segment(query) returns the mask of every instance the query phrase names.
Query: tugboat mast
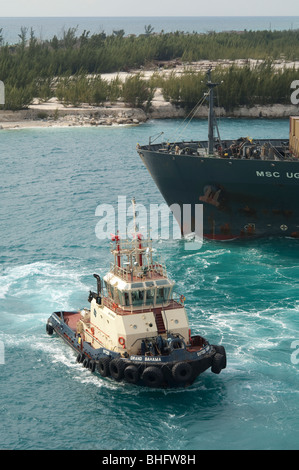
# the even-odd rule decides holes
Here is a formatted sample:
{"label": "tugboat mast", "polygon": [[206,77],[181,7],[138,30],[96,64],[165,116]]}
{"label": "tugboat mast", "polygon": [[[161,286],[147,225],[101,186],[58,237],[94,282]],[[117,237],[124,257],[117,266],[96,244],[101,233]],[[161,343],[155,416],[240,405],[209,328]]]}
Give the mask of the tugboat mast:
{"label": "tugboat mast", "polygon": [[211,67],[210,67],[207,72],[208,82],[207,80],[207,85],[210,91],[209,94],[209,105],[208,126],[208,155],[213,155],[214,151],[214,96],[213,89],[219,84],[217,83],[213,83],[211,80]]}

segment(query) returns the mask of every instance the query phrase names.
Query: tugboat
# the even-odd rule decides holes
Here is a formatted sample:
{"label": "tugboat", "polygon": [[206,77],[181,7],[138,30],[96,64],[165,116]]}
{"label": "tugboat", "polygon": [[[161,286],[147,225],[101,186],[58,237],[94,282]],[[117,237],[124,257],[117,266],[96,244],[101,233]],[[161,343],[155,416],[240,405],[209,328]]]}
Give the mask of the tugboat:
{"label": "tugboat", "polygon": [[103,278],[103,284],[99,275],[93,274],[97,281],[97,291],[89,293],[90,308],[73,312],[66,311],[54,312],[49,318],[46,325],[46,332],[51,335],[54,331],[66,341],[77,353],[77,361],[92,372],[97,372],[103,377],[111,377],[117,381],[124,380],[128,383],[158,388],[165,388],[191,385],[198,375],[210,368],[213,373],[218,374],[226,367],[226,352],[223,346],[212,345],[201,335],[191,335],[187,314],[184,304],[185,298],[174,293],[174,282],[168,277],[165,265],[160,258],[153,260],[152,241],[149,237],[145,238],[137,232],[136,225],[132,239],[121,239],[119,235],[112,235],[111,249],[114,259],[109,271]]}

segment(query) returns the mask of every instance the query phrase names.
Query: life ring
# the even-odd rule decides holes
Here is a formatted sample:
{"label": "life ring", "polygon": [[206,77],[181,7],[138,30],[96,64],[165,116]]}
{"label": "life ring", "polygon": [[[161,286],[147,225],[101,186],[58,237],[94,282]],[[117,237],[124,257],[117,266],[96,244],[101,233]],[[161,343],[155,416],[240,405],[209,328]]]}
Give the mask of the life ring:
{"label": "life ring", "polygon": [[192,373],[192,367],[189,363],[185,362],[179,362],[174,365],[172,369],[172,375],[175,381],[181,383],[186,382],[191,379]]}
{"label": "life ring", "polygon": [[152,366],[151,366],[149,367],[148,367],[143,371],[142,378],[146,386],[153,387],[158,387],[162,384],[163,380],[164,379],[163,374],[160,368]]}
{"label": "life ring", "polygon": [[119,337],[118,342],[119,340],[119,344],[123,347],[124,350],[125,348],[125,339],[123,337]]}

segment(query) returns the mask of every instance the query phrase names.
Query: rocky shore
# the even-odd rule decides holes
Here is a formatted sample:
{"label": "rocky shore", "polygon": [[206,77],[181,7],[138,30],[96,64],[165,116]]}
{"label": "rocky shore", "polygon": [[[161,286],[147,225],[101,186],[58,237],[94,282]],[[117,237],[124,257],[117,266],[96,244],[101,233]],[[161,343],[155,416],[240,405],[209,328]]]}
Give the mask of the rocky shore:
{"label": "rocky shore", "polygon": [[100,126],[123,125],[137,125],[141,122],[145,122],[147,118],[143,110],[139,109],[127,108],[123,105],[112,105],[108,103],[104,107],[85,106],[73,108],[64,106],[54,98],[46,103],[31,105],[27,110],[13,111],[0,111],[0,128],[5,129],[32,127],[62,127],[85,126]]}
{"label": "rocky shore", "polygon": [[[142,109],[128,108],[121,104],[116,105],[112,105],[108,103],[102,107],[86,106],[78,108],[66,107],[52,100],[52,102],[34,105],[30,106],[28,110],[14,111],[0,111],[0,129],[6,129],[36,127],[62,127],[85,126],[137,125],[151,119],[167,119],[182,118],[186,116],[184,110],[162,100],[154,100],[150,111],[146,113]],[[227,113],[223,108],[215,108],[216,115],[220,117],[247,118],[287,118],[291,115],[299,115],[299,107],[295,105],[285,105],[278,104],[269,106],[239,107]],[[208,108],[204,106],[196,113],[195,117],[200,118],[208,118]]]}
{"label": "rocky shore", "polygon": [[[137,125],[150,119],[169,119],[185,117],[185,111],[181,108],[175,106],[164,100],[161,89],[157,89],[153,98],[150,110],[146,113],[143,109],[129,108],[122,102],[112,103],[106,103],[100,107],[85,105],[78,107],[66,106],[54,98],[42,103],[34,102],[28,109],[19,111],[0,111],[0,129],[6,129],[30,127],[50,127],[95,126],[130,125]],[[216,115],[220,117],[247,118],[287,118],[291,115],[299,115],[299,106],[290,104],[286,105],[276,104],[268,106],[239,107],[228,112],[223,108],[215,108]],[[221,64],[223,67],[231,65],[232,61],[221,61],[213,62],[203,61],[188,65],[188,70],[200,71],[205,70],[209,67]],[[178,74],[186,72],[186,66],[176,62],[160,71],[165,75],[173,71]],[[106,74],[101,76],[106,80],[111,80],[117,75],[122,81],[129,75],[140,73],[138,69],[127,73],[123,72],[116,74]],[[202,106],[197,112],[195,118],[208,118],[208,106]],[[292,62],[288,63],[277,61],[276,67],[294,67],[299,68],[299,63]],[[157,70],[142,70],[144,78],[148,79]],[[239,60],[236,65],[243,66],[248,60],[243,61]],[[253,65],[258,61],[253,61]]]}

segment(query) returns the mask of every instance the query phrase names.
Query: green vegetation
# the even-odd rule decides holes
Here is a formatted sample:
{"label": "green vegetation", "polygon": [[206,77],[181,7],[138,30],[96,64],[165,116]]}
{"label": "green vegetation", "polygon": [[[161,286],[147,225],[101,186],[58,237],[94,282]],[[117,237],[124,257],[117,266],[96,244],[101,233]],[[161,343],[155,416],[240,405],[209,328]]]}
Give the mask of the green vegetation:
{"label": "green vegetation", "polygon": [[[81,103],[100,104],[107,100],[114,101],[121,98],[132,106],[149,107],[154,89],[154,79],[146,83],[140,75],[128,80],[123,85],[118,78],[110,83],[102,79],[100,75],[104,73],[123,71],[143,67],[150,63],[179,59],[183,62],[202,60],[231,59],[261,59],[266,63],[252,70],[248,67],[217,70],[217,80],[224,80],[219,97],[220,103],[227,108],[242,105],[278,103],[289,102],[290,84],[295,77],[295,71],[284,69],[278,73],[274,71],[271,61],[276,59],[299,60],[299,30],[279,31],[257,31],[231,32],[200,34],[196,33],[188,34],[182,32],[154,34],[150,24],[145,29],[145,33],[138,36],[125,36],[124,30],[114,31],[112,35],[107,35],[103,32],[91,35],[85,30],[79,37],[75,28],[71,28],[59,38],[55,36],[50,40],[38,41],[32,29],[21,28],[18,45],[3,44],[3,33],[0,27],[0,79],[5,83],[6,109],[25,109],[35,97],[45,101],[54,95],[63,101],[77,106]],[[205,79],[189,72],[178,78],[173,74],[170,78],[159,80],[165,94],[174,102],[187,108],[197,101],[198,96],[204,90],[201,81]]]}
{"label": "green vegetation", "polygon": [[[272,61],[266,61],[252,68],[248,66],[239,67],[235,65],[225,68],[217,67],[213,72],[213,80],[220,85],[216,90],[215,106],[225,107],[225,110],[231,110],[238,106],[268,105],[275,104],[290,104],[290,84],[299,77],[299,72],[292,68],[283,68],[275,71]],[[187,72],[180,76],[172,73],[169,78],[163,78],[159,85],[163,91],[164,98],[176,105],[186,108],[186,110],[192,109],[201,99],[207,90],[206,84],[206,77],[204,73],[197,73]]]}

